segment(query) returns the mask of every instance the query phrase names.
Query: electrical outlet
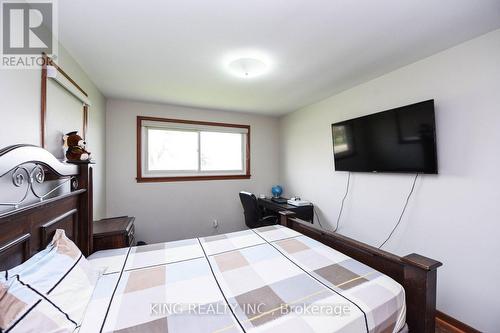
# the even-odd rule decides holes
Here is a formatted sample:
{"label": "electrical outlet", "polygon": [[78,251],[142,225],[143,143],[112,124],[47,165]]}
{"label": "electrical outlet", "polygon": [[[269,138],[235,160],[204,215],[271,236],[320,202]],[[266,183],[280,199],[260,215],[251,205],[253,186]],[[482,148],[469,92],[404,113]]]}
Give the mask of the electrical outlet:
{"label": "electrical outlet", "polygon": [[218,228],[218,220],[217,219],[213,219],[213,220],[212,224],[213,228]]}

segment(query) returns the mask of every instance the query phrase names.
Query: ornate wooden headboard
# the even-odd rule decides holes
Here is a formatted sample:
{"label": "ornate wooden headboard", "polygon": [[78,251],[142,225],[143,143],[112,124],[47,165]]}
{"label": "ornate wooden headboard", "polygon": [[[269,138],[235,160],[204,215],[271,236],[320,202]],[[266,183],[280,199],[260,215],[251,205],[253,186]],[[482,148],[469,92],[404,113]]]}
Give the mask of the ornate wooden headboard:
{"label": "ornate wooden headboard", "polygon": [[[0,199],[0,270],[8,269],[23,262],[39,251],[45,248],[50,241],[56,229],[64,229],[68,237],[72,239],[86,256],[92,252],[92,169],[89,163],[75,164],[61,162],[43,148],[27,145],[15,145],[0,150],[0,174],[2,197],[7,193],[13,192],[8,201]],[[13,199],[14,191],[18,197]]]}

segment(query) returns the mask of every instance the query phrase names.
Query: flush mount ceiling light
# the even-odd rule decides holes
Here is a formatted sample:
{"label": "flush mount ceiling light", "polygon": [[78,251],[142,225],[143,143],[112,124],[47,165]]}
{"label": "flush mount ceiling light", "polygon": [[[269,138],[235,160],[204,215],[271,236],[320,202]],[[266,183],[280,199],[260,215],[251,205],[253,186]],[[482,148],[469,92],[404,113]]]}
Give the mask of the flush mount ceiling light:
{"label": "flush mount ceiling light", "polygon": [[225,56],[223,60],[223,64],[226,70],[233,75],[242,78],[253,78],[268,73],[271,68],[271,61],[268,55],[258,50],[243,49],[245,50],[236,50]]}
{"label": "flush mount ceiling light", "polygon": [[240,57],[232,60],[227,63],[227,67],[230,73],[236,76],[243,78],[251,78],[259,76],[265,74],[269,69],[269,65],[266,61],[253,57]]}

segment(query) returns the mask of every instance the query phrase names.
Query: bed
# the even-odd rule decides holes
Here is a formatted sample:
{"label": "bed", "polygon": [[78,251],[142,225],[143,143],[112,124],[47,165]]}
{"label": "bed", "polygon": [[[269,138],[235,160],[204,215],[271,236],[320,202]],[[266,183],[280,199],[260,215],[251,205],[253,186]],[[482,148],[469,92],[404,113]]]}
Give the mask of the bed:
{"label": "bed", "polygon": [[[272,226],[226,234],[92,253],[92,166],[87,164],[69,165],[58,161],[46,151],[38,147],[16,146],[0,151],[0,176],[18,172],[34,173],[28,185],[34,187],[37,180],[66,178],[70,187],[69,192],[26,205],[20,205],[0,214],[0,271],[7,270],[24,262],[52,244],[50,240],[64,231],[99,275],[95,280],[88,304],[75,327],[78,332],[402,332],[408,329],[412,332],[434,332],[434,322],[437,268],[441,263],[415,254],[399,257],[345,237],[316,228],[295,218],[291,212],[281,212],[281,225]],[[22,172],[18,166],[33,165]],[[76,254],[74,260],[84,261]],[[35,177],[41,171],[44,177]]]}
{"label": "bed", "polygon": [[161,327],[170,332],[399,332],[405,325],[405,304],[403,287],[387,276],[291,229],[281,226],[270,226],[227,234],[123,249],[97,252],[89,257],[90,263],[105,270],[99,291],[90,303],[91,313],[87,314],[81,329],[86,332],[118,332],[153,331]]}

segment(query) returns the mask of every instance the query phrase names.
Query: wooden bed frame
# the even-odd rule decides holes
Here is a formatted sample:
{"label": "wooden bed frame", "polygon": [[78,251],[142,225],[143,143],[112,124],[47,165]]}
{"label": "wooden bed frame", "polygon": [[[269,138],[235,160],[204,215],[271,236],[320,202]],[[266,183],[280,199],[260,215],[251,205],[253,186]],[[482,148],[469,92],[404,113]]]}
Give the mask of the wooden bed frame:
{"label": "wooden bed frame", "polygon": [[336,233],[320,229],[305,221],[295,218],[295,212],[281,211],[280,224],[295,230],[328,246],[389,276],[399,283],[404,287],[406,296],[406,320],[410,332],[435,333],[437,267],[443,266],[441,262],[413,253],[403,257],[398,256]]}
{"label": "wooden bed frame", "polygon": [[[46,150],[37,146],[17,145],[0,150],[0,179],[10,176],[14,187],[26,188],[26,193],[47,180],[66,180],[70,191],[54,197],[44,197],[36,202],[23,205],[24,199],[7,211],[0,214],[0,270],[5,270],[20,264],[45,247],[52,237],[55,229],[64,229],[66,233],[77,245],[86,256],[92,253],[92,169],[88,162],[77,165],[61,162]],[[410,332],[434,333],[435,327],[436,287],[437,269],[442,263],[416,254],[400,257],[338,234],[319,229],[309,223],[295,218],[293,212],[282,211],[280,220],[281,224],[319,241],[391,277],[404,287],[406,294],[406,318]],[[1,203],[3,208],[7,203]]]}
{"label": "wooden bed frame", "polygon": [[[22,145],[8,147],[0,150],[0,179],[10,176],[12,183],[9,187],[20,188],[21,196],[17,201],[0,203],[0,208],[8,207],[6,211],[0,213],[0,270],[5,270],[20,264],[45,247],[50,241],[56,229],[64,229],[67,236],[75,242],[85,256],[92,252],[92,169],[89,163],[71,164],[61,162],[45,149],[36,146]],[[60,189],[64,186],[70,190],[63,194],[53,196],[59,189],[52,191],[59,184],[54,184],[52,189],[46,190],[41,194],[40,186],[48,186],[47,181],[60,180]],[[27,203],[30,196],[37,201]],[[7,191],[11,188],[2,188],[2,191]]]}

